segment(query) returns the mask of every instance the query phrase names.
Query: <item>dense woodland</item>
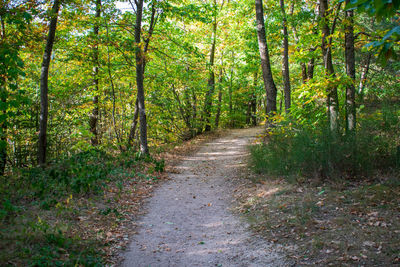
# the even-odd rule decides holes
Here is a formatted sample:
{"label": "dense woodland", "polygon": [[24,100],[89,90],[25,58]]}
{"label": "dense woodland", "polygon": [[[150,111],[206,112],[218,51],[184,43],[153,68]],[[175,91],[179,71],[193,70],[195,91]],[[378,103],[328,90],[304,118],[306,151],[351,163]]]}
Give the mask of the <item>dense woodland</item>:
{"label": "dense woodland", "polygon": [[[372,177],[378,173],[396,173],[400,165],[400,65],[398,60],[400,36],[399,11],[400,1],[376,0],[279,0],[131,0],[124,2],[109,0],[1,0],[0,5],[1,36],[0,45],[0,170],[3,208],[0,218],[3,222],[14,210],[13,205],[22,199],[36,200],[48,191],[45,187],[62,180],[65,185],[55,190],[61,194],[65,188],[79,193],[93,190],[97,178],[112,172],[112,167],[102,162],[111,157],[141,158],[156,154],[167,146],[219,128],[238,128],[265,124],[266,131],[262,144],[252,148],[254,166],[257,171],[281,175],[295,174],[304,179],[315,178],[325,180],[336,178],[350,179]],[[22,198],[23,190],[10,194],[15,188],[29,187],[36,192]],[[162,169],[163,162],[147,158],[158,169]],[[66,162],[75,168],[63,169]],[[92,167],[94,158],[99,161]],[[107,170],[97,167],[107,165]]]}
{"label": "dense woodland", "polygon": [[[285,120],[318,130],[328,125],[333,136],[353,135],[365,120],[382,119],[386,124],[398,119],[396,107],[390,104],[398,102],[398,63],[395,56],[398,49],[398,3],[382,1],[358,1],[351,6],[341,1],[264,1],[225,1],[140,1],[122,2],[97,0],[93,1],[4,1],[1,8],[2,106],[1,172],[11,172],[15,168],[35,166],[60,157],[87,150],[93,147],[123,151],[131,149],[138,150],[145,154],[159,145],[189,138],[206,131],[220,127],[240,127],[257,124],[267,119],[272,124]],[[383,113],[375,112],[374,108],[383,107]]]}

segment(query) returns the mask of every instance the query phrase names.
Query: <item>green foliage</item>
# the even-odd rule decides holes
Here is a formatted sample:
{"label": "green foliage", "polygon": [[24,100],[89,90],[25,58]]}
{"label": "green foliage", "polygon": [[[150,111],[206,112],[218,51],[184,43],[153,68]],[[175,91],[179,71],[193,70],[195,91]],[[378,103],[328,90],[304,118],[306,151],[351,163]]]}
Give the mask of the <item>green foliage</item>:
{"label": "green foliage", "polygon": [[351,0],[346,6],[347,9],[358,8],[359,10],[367,12],[370,16],[375,16],[379,19],[388,18],[393,16],[396,15],[400,7],[400,1],[398,0],[389,0],[391,1],[385,0]]}
{"label": "green foliage", "polygon": [[20,212],[20,208],[16,206],[11,203],[10,199],[6,198],[3,198],[2,202],[2,206],[0,208],[0,222],[7,218],[7,216],[10,216],[16,214],[19,210]]}
{"label": "green foliage", "polygon": [[[378,21],[386,20],[392,17],[398,16],[398,13],[400,9],[400,1],[398,0],[391,1],[383,0],[353,0],[346,4],[346,9],[353,9],[357,8],[359,11],[366,12],[370,16],[376,17]],[[392,59],[397,60],[398,56],[398,52],[399,48],[398,43],[400,39],[400,27],[398,22],[393,25],[389,25],[389,28],[381,40],[373,41],[368,44],[364,47],[374,49],[377,53],[377,57],[381,65],[386,65],[388,60],[392,58]]]}
{"label": "green foliage", "polygon": [[360,119],[356,137],[350,135],[334,136],[328,131],[324,129],[328,128],[323,125],[309,127],[305,124],[296,124],[292,122],[283,122],[279,127],[272,129],[266,138],[267,143],[253,146],[251,151],[252,157],[252,164],[257,172],[287,176],[295,175],[300,179],[324,178],[326,179],[337,178],[360,177],[370,175],[377,170],[386,171],[398,168],[397,162],[397,146],[399,145],[396,130],[400,128],[399,112],[398,108],[384,106],[382,109]]}
{"label": "green foliage", "polygon": [[31,232],[40,239],[30,247],[25,248],[24,255],[33,254],[28,262],[29,266],[75,266],[79,265],[86,266],[103,266],[101,259],[100,252],[96,250],[95,246],[96,244],[85,241],[84,242],[78,237],[69,237],[59,229],[51,226],[46,222],[39,219],[38,222],[31,225]]}
{"label": "green foliage", "polygon": [[42,209],[48,210],[60,204],[60,199],[72,199],[72,195],[100,194],[105,188],[107,183],[112,180],[117,180],[134,179],[140,176],[134,169],[146,163],[152,171],[161,172],[164,170],[165,164],[164,160],[157,160],[149,156],[145,157],[141,157],[138,153],[126,152],[114,157],[98,149],[92,149],[87,151],[76,154],[70,157],[66,157],[53,162],[48,167],[44,168],[39,167],[27,169],[21,169],[19,174],[12,177],[2,178],[0,191],[4,198],[1,202],[0,215],[2,219],[19,211],[10,201],[11,198],[17,201],[21,198],[31,201],[35,201]]}
{"label": "green foliage", "polygon": [[26,180],[30,181],[32,186],[32,193],[34,197],[42,198],[50,194],[56,196],[65,195],[66,192],[79,193],[83,193],[100,192],[103,186],[102,181],[106,179],[113,167],[110,161],[111,157],[105,153],[95,149],[79,153],[69,158],[63,159],[56,162],[49,167],[44,169],[39,167],[27,170],[23,170],[22,174]]}

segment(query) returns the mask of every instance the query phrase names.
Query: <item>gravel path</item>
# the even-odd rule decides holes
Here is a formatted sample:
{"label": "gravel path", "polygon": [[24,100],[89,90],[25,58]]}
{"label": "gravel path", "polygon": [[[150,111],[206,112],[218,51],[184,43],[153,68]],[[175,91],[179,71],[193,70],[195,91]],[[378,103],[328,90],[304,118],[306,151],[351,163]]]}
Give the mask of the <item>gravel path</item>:
{"label": "gravel path", "polygon": [[281,266],[287,266],[283,258],[271,244],[254,235],[248,229],[248,224],[229,211],[234,187],[230,180],[238,174],[238,170],[245,165],[248,153],[246,147],[254,136],[262,131],[260,127],[240,130],[229,131],[225,137],[219,138],[203,145],[200,150],[193,155],[185,158],[177,167],[180,173],[170,174],[171,180],[163,184],[157,189],[147,205],[148,213],[139,221],[139,232],[134,238],[124,256],[123,266],[153,267],[160,266]]}

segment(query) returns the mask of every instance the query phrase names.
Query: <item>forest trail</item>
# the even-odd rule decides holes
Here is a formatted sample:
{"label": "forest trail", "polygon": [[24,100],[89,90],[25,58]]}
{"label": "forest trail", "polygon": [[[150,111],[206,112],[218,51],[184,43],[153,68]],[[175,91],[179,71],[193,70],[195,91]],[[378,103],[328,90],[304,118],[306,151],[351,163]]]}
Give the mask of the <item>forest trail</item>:
{"label": "forest trail", "polygon": [[246,162],[248,154],[247,146],[256,135],[261,133],[261,127],[229,131],[225,136],[203,144],[195,154],[186,157],[177,167],[177,172],[169,175],[171,179],[163,184],[154,192],[154,196],[147,203],[148,213],[139,220],[139,233],[133,237],[132,242],[125,253],[122,266],[148,267],[163,266],[286,266],[283,256],[268,242],[254,235],[248,228],[248,224],[229,211],[231,205],[234,186],[231,181],[240,174],[240,168],[246,167]]}

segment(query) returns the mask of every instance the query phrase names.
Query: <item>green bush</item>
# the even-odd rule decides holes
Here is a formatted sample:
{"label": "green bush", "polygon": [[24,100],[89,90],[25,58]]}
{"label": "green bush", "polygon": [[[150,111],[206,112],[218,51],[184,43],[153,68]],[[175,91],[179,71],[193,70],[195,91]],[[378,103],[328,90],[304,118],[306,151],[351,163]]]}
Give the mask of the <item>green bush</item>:
{"label": "green bush", "polygon": [[33,196],[40,198],[50,195],[56,196],[63,195],[67,192],[76,193],[81,193],[98,192],[103,188],[102,180],[106,180],[113,166],[111,163],[111,157],[105,153],[99,150],[89,150],[72,156],[72,157],[59,160],[53,163],[47,168],[40,168],[40,167],[24,170],[23,171],[23,178],[31,182]]}
{"label": "green bush", "polygon": [[322,178],[344,178],[369,175],[375,170],[387,171],[399,167],[397,163],[398,136],[396,140],[397,129],[399,129],[399,121],[396,112],[381,111],[373,121],[370,117],[360,120],[355,139],[351,136],[341,135],[334,137],[321,124],[320,129],[297,125],[296,127],[285,125],[272,130],[264,144],[256,145],[251,148],[252,164],[257,172],[284,176],[297,175],[307,178],[317,177]]}

